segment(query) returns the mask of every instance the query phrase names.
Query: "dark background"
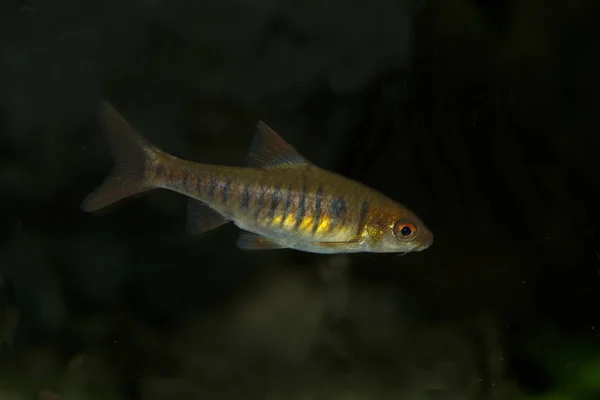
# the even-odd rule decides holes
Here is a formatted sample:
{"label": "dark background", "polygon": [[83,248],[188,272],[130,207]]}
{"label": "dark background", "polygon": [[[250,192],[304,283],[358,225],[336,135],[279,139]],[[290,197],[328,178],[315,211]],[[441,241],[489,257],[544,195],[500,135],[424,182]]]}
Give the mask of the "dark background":
{"label": "dark background", "polygon": [[[590,399],[599,397],[600,257],[595,229],[600,218],[598,113],[600,106],[598,2],[590,0],[422,1],[158,0],[40,2],[33,0],[0,3],[0,198],[2,225],[0,248],[0,342],[0,398],[34,398],[40,389],[50,389],[66,399],[499,399],[535,398]],[[101,182],[113,164],[94,113],[101,98],[110,101],[149,141],[178,156],[203,162],[241,165],[259,119],[264,120],[314,163],[366,183],[412,208],[434,232],[435,244],[425,252],[406,255],[323,256],[291,251],[243,252],[235,248],[236,228],[230,225],[195,238],[185,235],[185,197],[161,190],[122,203],[109,213],[85,214],[79,209],[82,199]]]}

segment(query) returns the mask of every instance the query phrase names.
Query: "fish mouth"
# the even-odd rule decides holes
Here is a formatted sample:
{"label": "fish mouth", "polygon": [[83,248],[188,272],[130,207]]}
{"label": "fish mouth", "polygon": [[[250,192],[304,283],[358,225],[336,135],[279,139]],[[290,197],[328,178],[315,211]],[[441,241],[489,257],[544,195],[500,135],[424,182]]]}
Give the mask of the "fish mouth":
{"label": "fish mouth", "polygon": [[421,246],[423,250],[429,247],[433,244],[434,240],[434,238],[433,234],[429,233],[427,237],[427,241]]}
{"label": "fish mouth", "polygon": [[433,243],[433,236],[431,235],[426,242],[416,247],[414,251],[418,251],[419,252],[424,250],[430,247]]}

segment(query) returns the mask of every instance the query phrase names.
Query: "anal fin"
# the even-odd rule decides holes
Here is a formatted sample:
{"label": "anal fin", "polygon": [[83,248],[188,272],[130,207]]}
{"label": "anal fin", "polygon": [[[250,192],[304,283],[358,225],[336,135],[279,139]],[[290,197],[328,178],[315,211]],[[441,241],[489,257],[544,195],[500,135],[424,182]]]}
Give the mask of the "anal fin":
{"label": "anal fin", "polygon": [[265,250],[282,249],[286,247],[267,238],[253,233],[247,232],[241,232],[239,237],[237,241],[237,245],[239,249],[254,250]]}
{"label": "anal fin", "polygon": [[200,234],[218,227],[226,223],[230,222],[230,220],[211,208],[203,202],[190,198],[188,203],[187,218],[187,224],[186,229],[189,234],[194,235]]}

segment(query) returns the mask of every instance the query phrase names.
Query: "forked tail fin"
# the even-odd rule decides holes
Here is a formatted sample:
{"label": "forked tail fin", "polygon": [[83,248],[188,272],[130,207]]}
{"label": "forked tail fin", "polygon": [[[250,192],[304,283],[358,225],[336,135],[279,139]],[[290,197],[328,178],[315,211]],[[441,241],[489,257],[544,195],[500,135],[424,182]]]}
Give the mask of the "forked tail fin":
{"label": "forked tail fin", "polygon": [[109,103],[102,101],[99,107],[98,118],[104,132],[108,139],[112,156],[115,164],[112,170],[100,186],[86,197],[81,206],[82,210],[89,212],[98,210],[125,198],[154,188],[152,184],[146,178],[146,162],[160,151],[141,137]]}

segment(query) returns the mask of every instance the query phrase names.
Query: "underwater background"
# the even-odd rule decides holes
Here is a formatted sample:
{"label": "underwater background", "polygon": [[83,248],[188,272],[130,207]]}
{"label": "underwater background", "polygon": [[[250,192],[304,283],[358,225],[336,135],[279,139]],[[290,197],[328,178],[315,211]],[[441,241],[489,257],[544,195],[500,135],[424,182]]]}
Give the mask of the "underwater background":
{"label": "underwater background", "polygon": [[[0,3],[0,399],[174,399],[422,400],[600,399],[600,244],[595,230],[600,220],[600,76],[599,3],[591,0],[446,0],[297,1],[285,0],[186,0],[56,1],[13,0]],[[431,228],[436,240],[428,250],[399,257],[394,254],[319,255],[287,250],[248,252],[235,247],[238,230],[231,224],[196,237],[185,234],[186,197],[166,191],[152,191],[99,216],[82,212],[80,202],[103,180],[113,163],[95,114],[100,99],[110,101],[147,139],[174,155],[201,162],[242,166],[258,120],[263,120],[315,164],[358,180],[409,206]]]}

